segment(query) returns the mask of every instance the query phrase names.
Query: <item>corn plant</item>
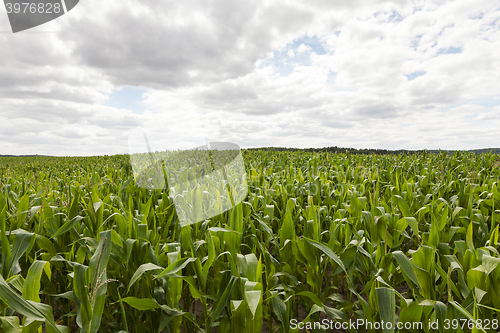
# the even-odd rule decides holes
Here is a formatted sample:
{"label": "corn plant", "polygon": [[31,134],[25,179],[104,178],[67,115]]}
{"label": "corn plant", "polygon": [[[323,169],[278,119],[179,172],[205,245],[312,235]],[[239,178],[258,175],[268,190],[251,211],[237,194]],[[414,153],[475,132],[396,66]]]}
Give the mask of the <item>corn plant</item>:
{"label": "corn plant", "polygon": [[[290,325],[292,320],[305,324],[327,319],[342,323],[362,319],[372,322],[445,322],[490,323],[473,327],[458,325],[431,327],[423,325],[420,332],[497,332],[500,307],[500,255],[498,248],[500,209],[500,164],[498,155],[459,152],[434,154],[365,155],[296,151],[243,150],[247,178],[245,184],[233,182],[226,198],[213,194],[227,189],[227,184],[204,192],[196,188],[169,188],[135,174],[128,155],[85,157],[0,157],[0,332],[262,332],[299,332]],[[195,175],[206,170],[182,169],[182,161],[199,158],[186,154],[170,160],[170,168],[159,179],[197,181]],[[222,213],[191,225],[182,224],[188,213],[208,217],[214,209]],[[190,201],[206,199],[198,212],[191,209]],[[229,167],[223,170],[229,182],[234,171]],[[229,210],[221,209],[239,200],[244,200]],[[148,164],[147,156],[134,162]],[[248,194],[242,199],[244,186],[248,185]],[[311,332],[322,332],[323,328],[312,328]],[[378,332],[373,328],[363,328],[367,332]]]}

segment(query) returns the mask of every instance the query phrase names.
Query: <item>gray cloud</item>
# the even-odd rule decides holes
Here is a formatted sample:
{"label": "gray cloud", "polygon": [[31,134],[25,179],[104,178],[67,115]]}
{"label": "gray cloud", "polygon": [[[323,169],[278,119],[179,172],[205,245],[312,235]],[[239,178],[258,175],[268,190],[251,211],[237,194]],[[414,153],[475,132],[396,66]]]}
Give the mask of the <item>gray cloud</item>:
{"label": "gray cloud", "polygon": [[29,119],[40,123],[49,124],[67,124],[82,122],[88,114],[84,111],[78,109],[75,104],[69,103],[63,103],[55,101],[40,99],[42,100],[34,100],[30,99],[26,100],[21,100],[17,99],[9,103],[9,102],[0,103],[0,115],[6,117],[11,121],[18,119]]}
{"label": "gray cloud", "polygon": [[368,118],[375,118],[386,119],[392,117],[401,115],[402,107],[401,105],[397,105],[388,101],[380,101],[377,100],[373,101],[366,101],[361,105],[355,107],[353,112],[357,115]]}
{"label": "gray cloud", "polygon": [[[162,3],[134,2],[133,7],[119,6],[101,6],[101,12],[97,13],[92,5],[99,6],[101,2],[89,1],[87,6],[80,8],[81,13],[77,19],[72,20],[60,35],[63,39],[71,41],[71,56],[81,65],[103,70],[113,83],[119,85],[141,85],[157,88],[162,88],[213,82],[244,75],[252,71],[257,60],[262,58],[275,47],[275,43],[301,29],[310,22],[313,17],[311,13],[301,11],[286,3],[278,3],[264,9],[262,2],[252,1],[237,3],[231,1],[199,2],[187,1],[179,3],[171,1]],[[198,72],[194,78],[188,72]]]}
{"label": "gray cloud", "polygon": [[[169,1],[135,0],[126,5],[116,0],[105,1],[87,0],[63,17],[41,28],[55,33],[0,35],[0,152],[23,153],[33,150],[39,153],[74,154],[126,152],[127,133],[146,119],[160,119],[157,114],[170,115],[157,123],[159,128],[169,128],[168,118],[182,119],[175,130],[180,133],[193,131],[192,119],[180,115],[198,111],[209,134],[217,141],[226,140],[245,146],[342,146],[392,148],[414,148],[461,145],[466,148],[486,142],[500,146],[495,128],[499,126],[497,84],[500,79],[499,28],[500,9],[497,3],[487,0],[441,1],[332,1],[322,0],[304,1],[280,0],[268,2],[254,0],[242,2],[219,0],[204,2],[191,0],[180,2]],[[144,103],[146,110],[143,115],[102,105],[109,94],[123,86],[140,86],[145,88]],[[438,54],[451,48],[460,48],[460,53]],[[409,81],[405,74],[426,73]],[[484,141],[473,134],[475,128],[480,128]],[[0,27],[6,26],[5,18],[0,17]],[[460,140],[456,133],[464,133]]]}

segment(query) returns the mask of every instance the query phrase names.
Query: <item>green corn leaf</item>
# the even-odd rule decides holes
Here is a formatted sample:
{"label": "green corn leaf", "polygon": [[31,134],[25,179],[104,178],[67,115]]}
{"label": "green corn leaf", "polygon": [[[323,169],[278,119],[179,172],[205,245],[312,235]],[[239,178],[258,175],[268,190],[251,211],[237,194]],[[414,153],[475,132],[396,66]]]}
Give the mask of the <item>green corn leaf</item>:
{"label": "green corn leaf", "polygon": [[282,299],[277,296],[276,296],[272,298],[272,302],[273,310],[281,324],[284,330],[284,332],[288,333],[290,329],[289,320],[287,309],[286,305]]}
{"label": "green corn leaf", "polygon": [[470,222],[468,227],[467,230],[466,241],[468,248],[472,251],[476,250],[475,249],[473,239],[473,222]]}
{"label": "green corn leaf", "polygon": [[251,291],[245,291],[245,298],[248,305],[252,314],[252,319],[255,319],[255,317],[257,309],[261,303],[262,290],[253,290]]}
{"label": "green corn leaf", "polygon": [[40,302],[39,291],[40,293],[40,282],[42,274],[44,269],[50,280],[51,269],[50,271],[50,262],[36,260],[30,267],[25,281],[23,287],[23,292],[22,294],[25,299],[37,302]]}
{"label": "green corn leaf", "polygon": [[[486,275],[490,275],[497,268],[500,263],[500,258],[493,257],[488,255],[483,255],[482,260],[482,265],[485,269],[486,271]],[[495,277],[494,275],[492,278],[494,282],[498,277],[498,272]]]}
{"label": "green corn leaf", "polygon": [[347,272],[343,262],[342,261],[331,249],[324,244],[318,242],[304,237],[304,238],[307,242],[320,250],[336,263],[341,267],[346,274],[347,274]]}
{"label": "green corn leaf", "polygon": [[74,268],[73,289],[74,294],[74,298],[77,304],[77,323],[80,328],[82,328],[82,332],[89,332],[90,327],[89,327],[92,316],[92,309],[88,294],[89,292],[88,286],[89,284],[86,275],[88,267],[80,264],[75,264]]}
{"label": "green corn leaf", "polygon": [[419,282],[412,263],[411,262],[403,252],[399,251],[394,251],[393,254],[394,258],[396,259],[402,270],[405,275],[414,283],[416,287],[420,288]]}
{"label": "green corn leaf", "polygon": [[36,237],[36,242],[40,248],[46,251],[52,256],[53,256],[57,255],[57,251],[55,247],[51,241],[43,235],[37,234]]}
{"label": "green corn leaf", "polygon": [[170,265],[158,275],[154,278],[157,279],[161,277],[178,277],[177,273],[183,269],[190,263],[196,261],[196,258],[181,258],[176,261]]}
{"label": "green corn leaf", "polygon": [[318,308],[317,310],[325,313],[332,318],[338,320],[343,321],[347,321],[348,319],[347,315],[341,311],[337,309],[329,307],[325,305],[321,301],[317,296],[312,293],[308,291],[303,291],[305,292],[300,292],[295,295],[298,296],[303,296],[309,298]]}
{"label": "green corn leaf", "polygon": [[0,223],[2,247],[1,251],[2,253],[2,265],[1,263],[2,271],[2,276],[9,277],[10,264],[12,256],[10,243],[6,234],[6,206],[4,206],[3,209],[0,209]]}
{"label": "green corn leaf", "polygon": [[413,234],[417,237],[417,241],[420,243],[419,227],[418,222],[415,218],[411,217],[405,217],[405,218],[413,232]]}
{"label": "green corn leaf", "polygon": [[46,328],[48,333],[62,333],[60,329],[55,324],[52,314],[52,307],[44,304],[26,300],[10,288],[4,278],[0,274],[0,297],[8,306],[21,315],[25,316],[28,324],[34,321],[45,322]]}
{"label": "green corn leaf", "polygon": [[26,193],[20,200],[17,209],[17,220],[16,229],[21,228],[24,221],[28,213],[29,205],[29,197]]}
{"label": "green corn leaf", "polygon": [[493,231],[490,236],[489,242],[490,246],[494,246],[496,247],[498,243],[499,231],[499,225],[497,225]]}
{"label": "green corn leaf", "polygon": [[6,280],[8,283],[18,291],[22,294],[25,280],[21,275],[14,275],[16,276],[12,276]]}
{"label": "green corn leaf", "polygon": [[127,297],[122,299],[122,301],[128,304],[134,308],[143,311],[158,309],[160,308],[160,305],[153,299],[141,299],[134,297]]}
{"label": "green corn leaf", "polygon": [[229,303],[230,295],[232,289],[235,281],[235,280],[234,276],[233,278],[232,276],[230,281],[219,298],[213,311],[212,317],[215,319],[219,317],[223,310],[228,304]]}
{"label": "green corn leaf", "polygon": [[51,239],[59,236],[67,232],[80,223],[83,218],[84,217],[79,216],[75,216],[75,217],[70,220],[69,220],[62,225],[51,238]]}
{"label": "green corn leaf", "polygon": [[401,310],[398,321],[403,323],[408,322],[412,323],[413,322],[420,322],[422,317],[422,315],[423,307],[419,305],[412,305]]}
{"label": "green corn leaf", "polygon": [[135,272],[130,280],[129,287],[128,285],[128,289],[129,291],[131,287],[145,272],[153,270],[162,270],[163,268],[157,265],[150,263],[145,263],[140,266]]}
{"label": "green corn leaf", "polygon": [[[89,271],[92,285],[91,304],[93,306],[92,313],[92,318],[90,326],[90,332],[94,333],[99,331],[102,316],[104,309],[106,292],[107,290],[107,274],[105,270],[106,269],[110,258],[112,241],[111,236],[111,230],[100,232],[98,246],[94,254],[90,260]],[[100,210],[102,215],[102,206]]]}
{"label": "green corn leaf", "polygon": [[[474,323],[476,323],[474,318],[465,308],[455,301],[454,301],[449,302],[449,303],[469,320]],[[485,328],[481,328],[480,331],[486,333],[488,333],[483,329]],[[476,326],[477,328],[477,323]]]}
{"label": "green corn leaf", "polygon": [[12,249],[12,255],[9,267],[12,275],[18,274],[21,270],[19,263],[19,260],[32,244],[34,233],[27,233],[23,232],[21,233],[16,233]]}
{"label": "green corn leaf", "polygon": [[412,215],[410,211],[410,209],[407,202],[400,196],[399,195],[395,195],[396,201],[398,205],[398,206],[402,213],[404,217],[412,217]]}
{"label": "green corn leaf", "polygon": [[15,316],[0,316],[0,321],[2,325],[3,332],[8,333],[22,333],[19,321],[19,317]]}
{"label": "green corn leaf", "polygon": [[395,302],[395,295],[394,290],[385,287],[377,288],[376,289],[378,308],[380,315],[380,319],[388,324],[388,322],[392,323],[392,328],[388,328],[385,325],[383,331],[385,333],[393,333],[394,331],[396,317]]}

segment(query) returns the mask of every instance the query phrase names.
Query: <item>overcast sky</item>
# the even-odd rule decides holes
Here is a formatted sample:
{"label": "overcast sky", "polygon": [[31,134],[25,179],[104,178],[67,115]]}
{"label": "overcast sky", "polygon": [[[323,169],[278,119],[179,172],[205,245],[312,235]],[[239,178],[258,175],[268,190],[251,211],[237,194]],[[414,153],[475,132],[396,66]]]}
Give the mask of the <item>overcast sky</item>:
{"label": "overcast sky", "polygon": [[278,146],[283,147],[343,147],[397,149],[468,149],[500,146],[500,2],[496,0],[423,1],[327,0],[288,1],[280,0],[255,1],[213,0],[208,1],[108,0],[81,0],[77,7],[59,19],[23,32],[12,34],[5,8],[0,5],[0,154],[86,155],[128,153],[129,135],[142,126],[154,145],[159,145],[158,134],[179,145],[204,145],[203,140],[230,141],[244,147]]}

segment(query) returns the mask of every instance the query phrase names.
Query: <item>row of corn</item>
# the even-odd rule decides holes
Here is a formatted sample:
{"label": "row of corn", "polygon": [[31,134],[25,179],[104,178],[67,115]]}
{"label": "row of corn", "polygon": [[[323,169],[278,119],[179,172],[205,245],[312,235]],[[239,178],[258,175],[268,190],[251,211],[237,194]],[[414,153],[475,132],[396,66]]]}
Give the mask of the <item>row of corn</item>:
{"label": "row of corn", "polygon": [[[248,185],[248,196],[229,211],[196,224],[182,226],[167,190],[137,186],[128,156],[70,157],[30,157],[0,158],[0,332],[250,332],[298,332],[307,327],[309,332],[328,332],[332,327],[312,325],[319,322],[348,323],[359,321],[392,323],[383,328],[342,326],[337,332],[495,332],[499,330],[500,294],[500,255],[498,251],[500,213],[499,164],[497,155],[458,152],[453,154],[370,155],[294,152],[243,151]],[[418,326],[397,326],[398,323],[424,323]],[[190,198],[195,194],[184,191],[180,194]]]}

